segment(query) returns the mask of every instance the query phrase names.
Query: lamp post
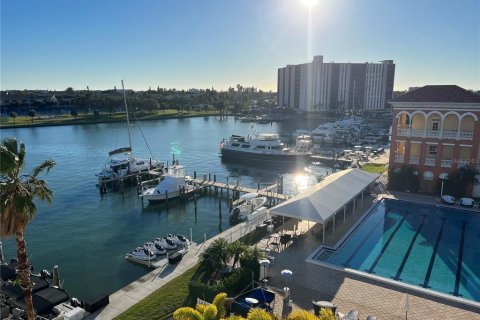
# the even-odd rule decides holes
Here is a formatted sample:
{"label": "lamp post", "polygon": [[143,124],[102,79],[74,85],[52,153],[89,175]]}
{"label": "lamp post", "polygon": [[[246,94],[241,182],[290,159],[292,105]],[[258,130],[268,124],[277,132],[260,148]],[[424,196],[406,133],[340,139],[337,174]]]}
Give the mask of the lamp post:
{"label": "lamp post", "polygon": [[441,197],[443,196],[444,184],[445,181],[449,179],[445,177],[446,178],[441,178]]}
{"label": "lamp post", "polygon": [[405,319],[408,320],[408,312],[410,308],[409,297],[409,296],[407,293],[406,299],[404,303],[403,309],[405,312]]}
{"label": "lamp post", "polygon": [[285,269],[281,271],[281,275],[285,278],[285,284],[284,291],[285,291],[289,292],[288,283],[288,278],[292,276],[293,272],[287,269]]}
{"label": "lamp post", "polygon": [[268,268],[270,264],[270,261],[266,259],[262,260],[260,260],[259,263],[263,268],[263,277],[262,281],[265,287],[268,280],[267,271],[268,273]]}

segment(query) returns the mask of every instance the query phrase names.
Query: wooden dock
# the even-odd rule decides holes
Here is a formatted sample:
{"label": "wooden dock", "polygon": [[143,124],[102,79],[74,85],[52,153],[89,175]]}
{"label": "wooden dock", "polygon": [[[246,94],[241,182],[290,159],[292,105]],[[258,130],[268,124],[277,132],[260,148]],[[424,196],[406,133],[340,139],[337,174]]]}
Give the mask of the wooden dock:
{"label": "wooden dock", "polygon": [[207,179],[193,179],[191,183],[204,187],[211,187],[219,189],[224,189],[233,191],[241,193],[257,193],[261,196],[265,196],[270,198],[284,201],[289,199],[291,197],[282,193],[278,193],[273,191],[277,188],[277,184],[274,184],[265,188],[259,189],[241,186],[236,183],[226,183],[214,181],[211,181]]}

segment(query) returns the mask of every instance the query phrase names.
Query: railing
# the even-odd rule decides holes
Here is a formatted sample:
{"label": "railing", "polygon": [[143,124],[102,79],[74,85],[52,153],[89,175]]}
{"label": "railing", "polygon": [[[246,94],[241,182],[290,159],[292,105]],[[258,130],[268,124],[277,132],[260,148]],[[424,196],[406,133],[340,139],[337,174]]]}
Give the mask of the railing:
{"label": "railing", "polygon": [[468,167],[470,160],[468,159],[460,159],[459,158],[457,167],[459,168],[464,167]]}
{"label": "railing", "polygon": [[427,137],[432,138],[438,138],[440,135],[440,131],[436,130],[428,130],[427,133]]}
{"label": "railing", "polygon": [[473,132],[463,131],[461,131],[460,134],[460,139],[471,140],[473,139]]}
{"label": "railing", "polygon": [[418,165],[419,163],[419,157],[412,156],[414,157],[410,157],[409,160],[409,164],[414,164]]}
{"label": "railing", "polygon": [[425,165],[428,166],[435,166],[435,158],[425,158]]}
{"label": "railing", "polygon": [[407,128],[397,128],[397,136],[408,136],[409,129]]}
{"label": "railing", "polygon": [[411,132],[410,136],[415,137],[424,137],[425,135],[425,130],[423,129],[412,129]]}
{"label": "railing", "polygon": [[442,133],[442,137],[444,138],[451,139],[456,139],[457,137],[457,135],[458,131],[446,130],[445,129]]}
{"label": "railing", "polygon": [[446,160],[442,159],[441,162],[441,167],[447,168],[451,168],[452,164],[452,160]]}
{"label": "railing", "polygon": [[395,162],[399,163],[403,163],[404,161],[404,155],[395,155],[394,160]]}

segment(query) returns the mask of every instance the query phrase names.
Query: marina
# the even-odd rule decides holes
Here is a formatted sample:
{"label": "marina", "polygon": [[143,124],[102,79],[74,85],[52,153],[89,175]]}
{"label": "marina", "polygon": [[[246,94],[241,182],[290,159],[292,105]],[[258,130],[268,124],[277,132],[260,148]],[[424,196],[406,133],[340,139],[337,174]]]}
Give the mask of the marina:
{"label": "marina", "polygon": [[[43,269],[57,263],[62,271],[65,289],[74,296],[84,300],[103,292],[109,294],[146,274],[149,270],[145,266],[127,262],[124,256],[139,244],[163,234],[173,233],[189,235],[192,228],[192,241],[199,244],[230,228],[228,216],[231,209],[228,198],[233,198],[233,192],[239,190],[241,194],[252,192],[274,197],[284,194],[285,198],[316,182],[316,175],[324,175],[328,169],[320,166],[312,166],[308,172],[279,167],[266,168],[254,163],[247,165],[241,163],[223,162],[219,155],[219,143],[225,136],[249,130],[249,124],[237,121],[232,117],[196,118],[151,121],[142,123],[142,129],[146,137],[160,136],[163,138],[150,145],[152,153],[165,163],[172,155],[190,170],[187,175],[194,177],[193,171],[197,172],[196,182],[205,187],[197,194],[196,201],[171,201],[142,207],[142,201],[135,186],[125,184],[123,188],[100,195],[95,175],[109,150],[123,144],[127,136],[125,123],[116,123],[38,128],[2,129],[2,136],[15,136],[27,146],[27,172],[36,162],[53,157],[58,165],[45,177],[54,194],[52,205],[39,203],[37,216],[28,226],[26,231],[29,259],[37,268]],[[285,132],[297,127],[296,123],[283,122],[256,126],[258,131]],[[149,152],[136,130],[132,130],[132,143],[136,146],[134,154],[145,157]],[[15,239],[2,239],[5,256],[15,256]],[[273,188],[279,176],[283,176],[283,192],[274,192]],[[223,187],[223,197],[218,197]]]}

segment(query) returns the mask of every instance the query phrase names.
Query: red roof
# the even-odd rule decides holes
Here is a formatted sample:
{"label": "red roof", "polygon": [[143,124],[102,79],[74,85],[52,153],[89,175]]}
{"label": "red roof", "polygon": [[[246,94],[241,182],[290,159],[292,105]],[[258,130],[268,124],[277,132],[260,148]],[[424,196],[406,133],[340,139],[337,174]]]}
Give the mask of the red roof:
{"label": "red roof", "polygon": [[396,98],[391,102],[422,102],[467,103],[480,103],[480,95],[464,89],[456,85],[428,85],[421,88],[416,89],[410,92],[408,92]]}

